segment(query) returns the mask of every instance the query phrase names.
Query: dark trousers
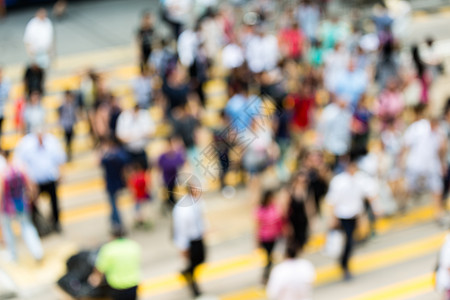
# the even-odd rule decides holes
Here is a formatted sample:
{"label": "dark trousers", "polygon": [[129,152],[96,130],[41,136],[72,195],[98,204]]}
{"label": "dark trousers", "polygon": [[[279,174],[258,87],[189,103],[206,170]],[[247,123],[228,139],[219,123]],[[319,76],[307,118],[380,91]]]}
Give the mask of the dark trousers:
{"label": "dark trousers", "polygon": [[450,166],[448,166],[446,175],[445,173],[443,179],[443,187],[442,200],[444,205],[442,206],[446,207],[446,201],[449,194],[450,186]]}
{"label": "dark trousers", "polygon": [[73,134],[73,130],[72,128],[70,129],[66,129],[65,132],[65,139],[67,152],[68,160],[71,160],[72,156],[72,146]]}
{"label": "dark trousers", "polygon": [[117,300],[136,300],[137,298],[137,286],[126,289],[120,290],[119,290],[111,288],[110,291],[110,292],[112,299]]}
{"label": "dark trousers", "polygon": [[145,170],[149,169],[148,168],[148,162],[147,155],[145,151],[145,150],[138,151],[136,152],[127,150],[127,152],[130,157],[132,163],[137,163]]}
{"label": "dark trousers", "polygon": [[355,230],[356,226],[356,218],[351,218],[353,219],[340,219],[340,221],[341,225],[346,237],[344,249],[341,259],[341,265],[342,269],[346,272],[349,271],[348,264],[351,254],[353,246],[353,234]]}
{"label": "dark trousers", "polygon": [[196,281],[195,276],[195,271],[197,267],[205,261],[206,253],[203,241],[203,239],[198,239],[200,240],[195,240],[190,242],[189,253],[189,259],[188,266],[182,273],[186,280],[194,296],[198,296],[201,294]]}
{"label": "dark trousers", "polygon": [[264,267],[263,279],[266,280],[269,278],[270,272],[272,265],[273,261],[272,260],[272,256],[273,250],[275,246],[276,241],[264,241],[266,242],[261,242],[261,247],[265,250],[267,259],[265,269]]}
{"label": "dark trousers", "polygon": [[60,224],[59,219],[59,206],[58,199],[56,191],[57,185],[56,181],[50,181],[52,182],[43,183],[39,184],[39,196],[42,192],[46,193],[50,196],[52,211],[53,221],[54,225],[58,225]]}
{"label": "dark trousers", "polygon": [[2,135],[3,131],[3,125],[4,117],[0,117],[0,135]]}

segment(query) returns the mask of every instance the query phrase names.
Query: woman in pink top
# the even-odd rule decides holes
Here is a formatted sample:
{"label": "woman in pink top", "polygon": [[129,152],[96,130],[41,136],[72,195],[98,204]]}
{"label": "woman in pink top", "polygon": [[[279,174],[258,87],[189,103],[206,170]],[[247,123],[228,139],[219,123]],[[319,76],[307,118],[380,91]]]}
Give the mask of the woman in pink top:
{"label": "woman in pink top", "polygon": [[257,228],[257,236],[259,245],[264,249],[267,255],[267,263],[264,270],[263,277],[263,282],[266,283],[268,279],[272,265],[272,252],[276,242],[282,233],[283,223],[283,217],[281,212],[276,206],[274,202],[274,195],[273,191],[266,191],[256,212]]}
{"label": "woman in pink top", "polygon": [[405,105],[403,95],[398,87],[398,81],[394,78],[390,78],[387,83],[385,88],[380,94],[377,100],[375,109],[376,113],[382,122],[383,124],[383,128],[385,128],[387,123],[391,120],[398,120],[404,109]]}

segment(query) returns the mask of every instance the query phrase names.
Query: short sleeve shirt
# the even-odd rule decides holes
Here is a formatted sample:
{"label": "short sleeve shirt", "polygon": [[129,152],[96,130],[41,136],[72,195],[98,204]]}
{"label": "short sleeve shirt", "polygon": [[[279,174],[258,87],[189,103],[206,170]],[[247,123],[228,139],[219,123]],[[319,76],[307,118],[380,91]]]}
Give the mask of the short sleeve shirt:
{"label": "short sleeve shirt", "polygon": [[140,272],[141,250],[139,245],[135,242],[127,239],[121,238],[122,239],[117,239],[106,244],[101,248],[96,261],[96,268],[105,275],[107,283],[114,289],[127,289],[138,285],[140,280]]}

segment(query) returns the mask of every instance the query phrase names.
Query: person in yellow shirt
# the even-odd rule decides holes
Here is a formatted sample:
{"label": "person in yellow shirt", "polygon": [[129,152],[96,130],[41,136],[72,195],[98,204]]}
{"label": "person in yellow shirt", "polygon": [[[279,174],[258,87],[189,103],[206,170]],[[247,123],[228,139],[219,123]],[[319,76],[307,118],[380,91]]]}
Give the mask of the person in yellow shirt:
{"label": "person in yellow shirt", "polygon": [[125,238],[125,231],[121,228],[117,228],[112,232],[113,240],[102,246],[98,254],[94,270],[89,279],[89,283],[93,286],[99,286],[104,277],[111,290],[111,297],[115,300],[137,300],[137,290],[140,279],[141,249],[140,245],[136,242],[129,239]]}

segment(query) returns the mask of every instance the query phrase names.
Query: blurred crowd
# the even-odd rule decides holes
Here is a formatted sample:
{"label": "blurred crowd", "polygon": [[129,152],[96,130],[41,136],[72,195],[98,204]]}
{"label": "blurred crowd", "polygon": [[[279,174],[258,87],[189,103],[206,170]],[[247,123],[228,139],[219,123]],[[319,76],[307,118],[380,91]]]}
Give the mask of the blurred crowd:
{"label": "blurred crowd", "polygon": [[[219,188],[225,197],[233,197],[235,189],[243,184],[255,208],[258,243],[268,255],[262,281],[268,284],[268,296],[274,299],[309,299],[315,270],[308,261],[294,258],[303,249],[312,233],[318,230],[342,229],[345,240],[340,260],[345,279],[352,278],[348,265],[358,224],[369,223],[369,232],[363,238],[376,234],[375,218],[405,213],[423,195],[431,195],[438,223],[444,223],[450,176],[449,167],[450,102],[436,104],[429,94],[433,84],[446,70],[432,37],[413,45],[406,40],[411,9],[406,1],[386,1],[368,10],[349,9],[342,15],[330,9],[334,1],[269,1],[161,0],[159,12],[143,12],[135,34],[139,74],[130,84],[134,101],[126,104],[116,96],[105,75],[93,68],[79,75],[79,89],[64,91],[59,109],[58,131],[63,133],[65,145],[61,145],[46,123],[46,112],[42,105],[46,82],[55,48],[53,25],[42,8],[27,25],[23,39],[29,57],[23,78],[24,96],[13,104],[15,129],[24,134],[11,159],[9,151],[4,152],[1,215],[3,238],[16,259],[11,221],[15,216],[22,222],[23,236],[35,259],[41,259],[43,254],[38,235],[44,232],[35,200],[40,193],[48,193],[51,199],[53,222],[49,230],[61,231],[57,193],[61,164],[76,157],[72,146],[78,122],[87,121],[94,147],[99,154],[111,210],[111,226],[117,237],[122,237],[124,226],[117,203],[118,192],[127,187],[135,202],[135,227],[148,229],[152,226],[141,207],[158,194],[163,195],[164,211],[173,211],[175,244],[190,263],[184,274],[195,296],[201,295],[194,277],[194,268],[205,260],[204,232],[198,188]],[[182,170],[188,170],[199,182],[188,181],[185,197],[193,201],[181,208],[177,192],[177,177]],[[286,261],[272,269],[272,254],[275,244],[283,237],[287,240]],[[10,100],[8,78],[0,76],[0,129],[3,119],[5,104]],[[151,140],[164,139],[165,150],[155,159],[150,159]],[[225,85],[226,97],[217,97],[211,90],[211,85]],[[161,177],[163,194],[152,189],[154,176]],[[165,130],[161,129],[154,112],[160,112]],[[161,34],[159,22],[167,25],[169,33]],[[102,272],[109,272],[102,264]]]}

